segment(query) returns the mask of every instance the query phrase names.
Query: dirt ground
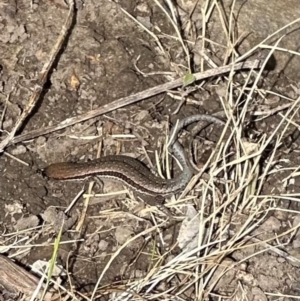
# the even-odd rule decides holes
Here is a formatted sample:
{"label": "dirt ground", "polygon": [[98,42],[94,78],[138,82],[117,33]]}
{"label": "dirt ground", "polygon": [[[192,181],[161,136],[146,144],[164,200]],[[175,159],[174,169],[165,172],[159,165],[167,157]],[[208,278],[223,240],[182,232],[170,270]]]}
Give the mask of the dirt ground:
{"label": "dirt ground", "polygon": [[[281,127],[266,148],[259,162],[259,176],[268,165],[268,172],[257,200],[259,214],[254,216],[258,226],[250,228],[242,243],[239,238],[222,259],[208,258],[219,266],[208,276],[204,271],[204,264],[179,274],[154,286],[155,294],[150,296],[145,293],[151,287],[152,271],[181,254],[181,247],[175,245],[181,225],[182,207],[170,206],[170,211],[177,219],[176,225],[151,230],[155,224],[167,219],[153,199],[142,201],[119,183],[104,181],[104,192],[123,191],[118,196],[91,196],[85,219],[80,231],[76,227],[84,209],[83,192],[69,213],[58,252],[57,264],[69,273],[69,277],[61,276],[63,286],[90,297],[101,274],[104,273],[96,295],[103,300],[113,299],[111,294],[125,291],[134,280],[150,279],[143,289],[143,299],[158,299],[191,300],[196,298],[243,300],[292,300],[300,296],[300,267],[299,200],[300,186],[298,181],[299,153],[299,113],[295,107],[295,114],[286,131]],[[156,169],[155,150],[161,154],[169,126],[185,116],[197,113],[218,114],[225,120],[223,101],[232,109],[237,98],[237,93],[246,80],[246,73],[234,75],[235,90],[230,101],[227,92],[228,77],[215,77],[198,84],[194,90],[184,87],[148,98],[136,103],[49,134],[8,146],[0,158],[0,197],[1,253],[27,268],[38,260],[48,260],[52,257],[54,240],[60,228],[63,212],[83,189],[87,195],[90,181],[56,181],[45,177],[38,171],[51,163],[63,161],[84,161],[111,154],[124,154],[135,157]],[[126,1],[115,3],[108,0],[76,2],[76,15],[69,34],[46,84],[37,106],[16,135],[45,128],[112,102],[116,99],[137,93],[184,75],[187,71],[186,56],[170,21],[159,6],[151,1]],[[29,99],[37,77],[54,45],[68,13],[68,6],[62,1],[8,1],[0,2],[0,86],[1,140],[10,132]],[[241,136],[256,145],[265,137],[270,137],[282,120],[288,106],[300,96],[299,80],[275,68],[264,72],[258,84],[262,92],[255,95],[248,107],[248,113]],[[243,211],[249,204],[239,210],[228,205],[216,218],[232,218],[227,238],[218,245],[218,250],[238,233],[254,209]],[[220,137],[220,130],[215,125],[198,134],[198,166],[205,164]],[[178,16],[184,37],[194,42],[201,35],[202,22],[192,16],[190,24],[186,15],[181,12]],[[208,26],[207,41],[214,40],[215,44],[207,43],[207,54],[219,67],[224,63],[224,48],[218,46],[224,41],[214,39],[215,26]],[[197,47],[191,47],[193,72],[200,72],[202,64],[200,41]],[[120,9],[125,10],[158,36],[166,52],[162,53],[154,39]],[[197,201],[186,201],[201,211],[202,189],[200,185],[188,193]],[[238,190],[239,182],[234,171],[218,173],[217,178],[235,181],[232,185]],[[218,184],[220,206],[229,193],[223,184]],[[182,293],[180,288],[189,281],[192,285]],[[101,193],[101,184],[92,188],[93,193]],[[275,154],[272,152],[281,133],[280,144]],[[230,159],[238,152],[232,145]],[[184,147],[188,147],[188,134],[186,130]],[[196,5],[205,5],[200,1],[189,1]],[[207,217],[213,208],[203,210]],[[205,70],[213,67],[204,61]],[[266,242],[268,246],[258,243],[255,239]],[[283,253],[273,252],[272,245]],[[231,135],[229,129],[223,142]],[[118,252],[119,248],[126,242],[130,242]],[[183,205],[172,199],[171,204]],[[215,246],[204,252],[214,252]],[[255,82],[253,76],[248,86]],[[181,104],[184,94],[186,101]]]}

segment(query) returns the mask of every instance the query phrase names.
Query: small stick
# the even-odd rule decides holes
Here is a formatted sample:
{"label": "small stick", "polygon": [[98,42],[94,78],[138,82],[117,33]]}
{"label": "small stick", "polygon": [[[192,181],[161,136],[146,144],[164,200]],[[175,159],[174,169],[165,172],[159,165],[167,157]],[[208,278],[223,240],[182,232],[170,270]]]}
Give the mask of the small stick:
{"label": "small stick", "polygon": [[12,144],[16,133],[30,114],[37,103],[43,90],[44,86],[47,81],[49,73],[53,66],[55,60],[63,44],[70,29],[74,15],[74,0],[69,0],[69,10],[67,18],[65,23],[62,28],[59,36],[54,46],[51,51],[49,56],[49,60],[45,63],[38,77],[37,82],[25,108],[22,113],[19,117],[13,129],[9,134],[0,144],[0,153],[3,152],[4,148],[8,145]]}
{"label": "small stick", "polygon": [[[1,290],[4,290],[11,294],[15,294],[16,296],[21,293],[28,297],[32,296],[39,284],[40,279],[23,268],[18,265],[10,259],[0,254],[0,280]],[[44,300],[52,300],[53,292],[48,291],[44,297]],[[37,297],[41,298],[43,294],[41,293],[44,288],[44,284],[42,284],[42,290],[38,292]]]}
{"label": "small stick", "polygon": [[[50,126],[43,129],[38,129],[18,136],[10,140],[7,145],[15,144],[23,141],[32,139],[42,135],[57,131],[70,126],[87,120],[123,107],[134,103],[153,96],[172,89],[183,86],[184,82],[182,77],[173,81],[169,82],[153,87],[141,92],[125,97],[119,99],[83,114],[73,117],[69,118],[58,124],[54,126]],[[262,60],[250,60],[252,61],[247,61],[233,65],[232,64],[208,70],[204,72],[193,74],[195,81],[197,81],[227,73],[232,70],[251,69],[259,69],[262,65]]]}

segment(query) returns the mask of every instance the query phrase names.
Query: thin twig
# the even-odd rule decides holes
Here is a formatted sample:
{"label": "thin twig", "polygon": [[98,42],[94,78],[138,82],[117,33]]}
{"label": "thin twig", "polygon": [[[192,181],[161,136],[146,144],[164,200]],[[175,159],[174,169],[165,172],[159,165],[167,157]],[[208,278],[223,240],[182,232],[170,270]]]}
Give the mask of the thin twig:
{"label": "thin twig", "polygon": [[47,81],[49,73],[53,66],[53,65],[70,29],[74,15],[74,1],[70,0],[69,3],[69,10],[67,18],[62,28],[59,36],[56,43],[52,49],[49,56],[49,60],[45,63],[38,77],[37,82],[25,108],[22,113],[19,117],[13,129],[9,134],[0,144],[0,154],[6,146],[11,144],[14,139],[16,133],[30,114],[37,103],[43,90],[44,86]]}
{"label": "thin twig", "polygon": [[[184,83],[183,78],[180,78],[173,81],[169,82],[153,87],[141,92],[125,97],[119,99],[83,114],[73,117],[69,118],[58,124],[54,126],[50,126],[46,128],[34,130],[30,132],[20,135],[9,141],[8,145],[9,145],[32,139],[42,135],[57,131],[62,129],[87,120],[123,107],[148,98],[172,89],[182,86]],[[217,68],[194,74],[195,81],[201,80],[227,73],[232,70],[253,69],[259,69],[262,65],[262,61],[258,60],[253,60],[249,61],[245,61],[245,62],[233,65],[228,65]]]}

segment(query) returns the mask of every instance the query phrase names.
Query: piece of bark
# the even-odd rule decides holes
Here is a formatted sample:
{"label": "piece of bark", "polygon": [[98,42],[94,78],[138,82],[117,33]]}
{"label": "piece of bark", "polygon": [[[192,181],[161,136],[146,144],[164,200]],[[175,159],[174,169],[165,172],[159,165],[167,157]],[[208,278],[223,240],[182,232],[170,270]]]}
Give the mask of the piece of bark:
{"label": "piece of bark", "polygon": [[[38,285],[40,280],[38,278],[21,267],[8,258],[0,254],[0,284],[2,292],[17,296],[23,294],[26,296],[32,296]],[[46,292],[43,300],[50,300],[52,296],[52,292]],[[42,297],[43,291],[46,286],[42,285],[37,297]]]}

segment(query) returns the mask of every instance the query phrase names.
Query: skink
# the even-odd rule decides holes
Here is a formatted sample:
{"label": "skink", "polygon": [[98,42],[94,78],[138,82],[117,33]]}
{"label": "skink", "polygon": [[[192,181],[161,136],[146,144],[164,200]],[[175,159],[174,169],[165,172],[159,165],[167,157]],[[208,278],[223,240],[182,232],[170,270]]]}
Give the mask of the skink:
{"label": "skink", "polygon": [[185,156],[183,148],[177,140],[178,133],[181,129],[190,124],[199,121],[205,121],[223,126],[225,123],[221,120],[210,115],[202,114],[196,114],[185,118],[181,120],[174,126],[170,132],[169,139],[171,139],[169,143],[172,147],[172,151],[182,166],[182,170],[181,174],[174,178],[170,179],[163,179],[154,175],[150,170],[139,161],[131,157],[122,155],[112,155],[99,158],[91,161],[74,163],[69,162],[55,163],[50,165],[43,170],[47,177],[60,180],[84,178],[88,176],[96,176],[100,178],[112,178],[122,182],[127,185],[130,189],[140,192],[140,193],[155,196],[167,196],[181,191],[188,184],[194,173]]}

